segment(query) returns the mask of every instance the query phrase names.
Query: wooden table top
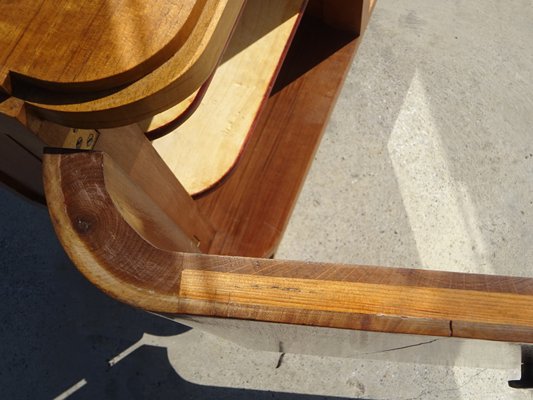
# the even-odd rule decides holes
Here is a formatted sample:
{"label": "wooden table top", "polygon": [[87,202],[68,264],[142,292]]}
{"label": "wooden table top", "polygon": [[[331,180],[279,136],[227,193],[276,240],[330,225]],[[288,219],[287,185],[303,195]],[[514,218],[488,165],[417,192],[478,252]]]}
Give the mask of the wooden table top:
{"label": "wooden table top", "polygon": [[56,89],[66,90],[83,87],[94,89],[102,89],[119,86],[140,78],[166,60],[179,49],[188,24],[194,24],[199,16],[194,0],[175,1],[161,0],[142,2],[95,0],[50,2],[45,0],[20,0],[16,2],[0,2],[0,64],[3,70],[18,74],[37,83]]}
{"label": "wooden table top", "polygon": [[203,84],[215,68],[235,24],[244,0],[159,0],[143,1],[111,0],[61,0],[57,1],[35,0],[0,2],[0,92],[22,99],[39,112],[44,119],[80,128],[119,126],[144,119],[175,105],[189,96]]}

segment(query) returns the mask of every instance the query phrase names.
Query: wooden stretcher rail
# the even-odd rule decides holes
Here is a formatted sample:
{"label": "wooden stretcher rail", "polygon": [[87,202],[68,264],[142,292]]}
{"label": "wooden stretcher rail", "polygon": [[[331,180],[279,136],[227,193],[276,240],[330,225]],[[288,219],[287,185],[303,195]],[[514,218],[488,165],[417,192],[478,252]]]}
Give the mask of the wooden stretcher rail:
{"label": "wooden stretcher rail", "polygon": [[193,254],[191,244],[180,231],[148,197],[138,193],[138,189],[111,159],[102,152],[76,152],[65,154],[45,154],[43,160],[45,189],[51,217],[58,236],[68,254],[83,274],[95,285],[116,299],[143,309],[170,314],[188,314],[384,332],[419,334],[533,343],[533,279],[418,270],[209,255]]}
{"label": "wooden stretcher rail", "polygon": [[[352,32],[338,29],[330,26],[306,11],[299,26],[271,94],[258,118],[237,164],[220,184],[207,193],[203,193],[196,201],[202,213],[211,221],[217,232],[209,253],[257,257],[269,257],[273,255],[282,236],[303,183],[352,60],[362,39]],[[352,8],[370,7],[369,2],[352,2]],[[361,21],[357,26],[364,25],[367,21]]]}

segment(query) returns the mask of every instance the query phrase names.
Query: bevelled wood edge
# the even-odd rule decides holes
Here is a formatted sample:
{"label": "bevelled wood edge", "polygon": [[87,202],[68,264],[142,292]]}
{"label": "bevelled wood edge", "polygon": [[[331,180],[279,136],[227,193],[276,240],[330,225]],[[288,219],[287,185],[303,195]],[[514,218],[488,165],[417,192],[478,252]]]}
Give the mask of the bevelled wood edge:
{"label": "bevelled wood edge", "polygon": [[[497,340],[533,343],[533,279],[419,270],[208,255],[189,253],[185,244],[185,252],[165,251],[153,245],[157,242],[165,243],[173,233],[169,229],[153,230],[153,226],[167,226],[164,218],[141,196],[120,198],[122,192],[128,191],[127,176],[115,173],[113,163],[99,151],[64,154],[46,154],[44,158],[44,182],[51,217],[60,241],[77,267],[91,282],[116,299],[147,310],[171,314],[188,314],[374,331]],[[137,205],[126,209],[121,202],[137,201]]]}
{"label": "bevelled wood edge", "polygon": [[[148,9],[142,7],[131,7],[119,3],[102,7],[93,1],[89,8],[58,5],[33,8],[34,13],[29,26],[25,22],[7,19],[8,24],[16,24],[10,35],[15,47],[8,46],[9,55],[3,54],[4,61],[7,65],[5,69],[15,83],[20,80],[31,86],[35,86],[57,92],[92,92],[103,91],[120,87],[141,79],[166,61],[183,46],[204,10],[210,6],[206,0],[181,1],[186,4],[177,5],[170,2],[152,2]],[[78,21],[78,38],[62,36],[61,41],[78,47],[73,53],[71,48],[54,49],[51,53],[50,38],[57,45],[61,29],[69,28],[61,24],[61,18],[83,18],[85,21]],[[40,56],[41,66],[28,54],[28,42]],[[144,31],[151,23],[159,32],[151,32],[149,43],[144,36]],[[132,19],[142,16],[143,26],[132,26]],[[82,50],[79,46],[82,31],[86,41]],[[42,30],[51,24],[57,24],[56,29]],[[106,42],[100,40],[106,37],[111,40]],[[24,9],[14,10],[16,15]],[[51,58],[59,64],[50,63]],[[142,56],[138,49],[142,48]],[[20,36],[13,31],[19,31]],[[123,56],[132,58],[127,60]]]}
{"label": "bevelled wood edge", "polygon": [[103,92],[75,95],[68,93],[51,92],[41,88],[27,87],[21,84],[14,92],[16,96],[24,99],[35,114],[44,119],[63,125],[80,128],[112,128],[130,124],[149,118],[170,108],[184,100],[197,90],[209,77],[216,67],[226,43],[231,35],[243,7],[245,0],[234,0],[221,2],[208,2],[191,34],[191,39],[176,53],[158,68],[136,81],[126,86]]}

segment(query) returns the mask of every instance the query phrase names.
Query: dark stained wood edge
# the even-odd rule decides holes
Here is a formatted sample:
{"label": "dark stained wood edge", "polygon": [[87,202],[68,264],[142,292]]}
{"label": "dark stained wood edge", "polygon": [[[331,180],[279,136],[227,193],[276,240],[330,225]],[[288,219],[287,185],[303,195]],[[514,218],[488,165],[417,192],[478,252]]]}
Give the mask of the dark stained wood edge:
{"label": "dark stained wood edge", "polygon": [[[65,249],[78,268],[91,282],[116,299],[147,310],[171,314],[188,314],[339,328],[533,343],[533,279],[417,270],[209,255],[167,251],[156,247],[151,243],[167,239],[171,232],[164,230],[154,232],[151,225],[165,226],[153,204],[125,210],[120,203],[134,201],[121,193],[128,191],[127,176],[115,173],[116,166],[103,154],[96,151],[65,154],[46,154],[44,158],[44,178],[46,194],[54,227]],[[159,238],[148,240],[146,235],[163,235]],[[136,201],[142,203],[147,199],[137,196]]]}
{"label": "dark stained wood edge", "polygon": [[36,191],[33,187],[28,186],[27,181],[23,181],[18,179],[12,175],[8,175],[5,171],[0,171],[0,184],[8,190],[22,197],[24,200],[33,202],[38,204],[42,206],[46,206],[46,202],[43,191],[38,189]]}
{"label": "dark stained wood edge", "polygon": [[215,70],[206,81],[201,86],[190,105],[180,114],[176,116],[173,120],[148,132],[145,127],[145,122],[147,120],[137,123],[144,132],[146,137],[151,141],[158,139],[172,132],[189,118],[199,106],[211,82],[216,70]]}
{"label": "dark stained wood edge", "polygon": [[3,100],[0,97],[0,133],[8,135],[20,145],[35,156],[40,159],[44,143],[34,133],[28,126],[33,117],[22,100],[12,97],[8,97]]}

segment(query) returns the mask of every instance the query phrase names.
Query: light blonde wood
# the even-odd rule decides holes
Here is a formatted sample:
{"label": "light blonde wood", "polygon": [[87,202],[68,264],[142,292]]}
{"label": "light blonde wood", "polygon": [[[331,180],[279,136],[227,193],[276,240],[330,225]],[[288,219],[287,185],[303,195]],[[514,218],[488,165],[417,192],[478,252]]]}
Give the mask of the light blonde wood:
{"label": "light blonde wood", "polygon": [[190,194],[197,194],[215,185],[230,171],[239,157],[260,110],[270,90],[300,17],[305,2],[301,0],[277,0],[273,1],[249,0],[223,59],[214,76],[200,105],[191,117],[173,132],[153,142],[155,148]]}
{"label": "light blonde wood", "polygon": [[212,222],[218,232],[209,253],[258,257],[269,257],[273,255],[281,238],[317,148],[345,76],[362,37],[330,26],[310,15],[306,11],[278,76],[276,84],[261,114],[240,160],[221,185],[196,200],[201,210]]}
{"label": "light blonde wood", "polygon": [[[44,159],[44,183],[52,220],[59,238],[68,254],[83,274],[98,287],[119,300],[148,310],[173,314],[188,314],[390,332],[411,333],[533,343],[533,279],[404,269],[207,255],[166,251],[152,244],[169,240],[170,231],[153,229],[154,224],[166,226],[164,219],[146,197],[130,191],[128,177],[118,171],[101,152],[86,152],[65,155],[47,154]],[[131,207],[132,201],[140,207]]]}
{"label": "light blonde wood", "polygon": [[148,135],[160,129],[164,129],[164,128],[180,118],[192,106],[197,98],[200,88],[191,95],[181,102],[174,106],[150,118],[145,120],[138,123],[139,127]]}
{"label": "light blonde wood", "polygon": [[197,206],[192,199],[166,166],[138,126],[134,124],[127,127],[99,130],[100,135],[94,149],[108,154],[113,160],[151,199],[176,225],[180,227],[202,252],[207,252],[211,245],[215,232],[212,226],[199,211]]}
{"label": "light blonde wood", "polygon": [[75,149],[92,150],[97,141],[99,136],[99,131],[92,129],[84,129],[70,128],[37,119],[32,119],[32,125],[35,129],[34,133],[48,146],[53,147],[69,149]]}
{"label": "light blonde wood", "polygon": [[[493,323],[531,327],[533,319],[533,296],[527,296],[511,293],[491,293],[481,291],[398,285],[351,282],[323,279],[298,278],[262,276],[258,274],[240,274],[236,275],[232,273],[185,269],[182,273],[179,295],[185,298],[222,303],[230,302],[247,305],[281,307],[302,310],[311,310],[366,314],[379,314],[402,317],[427,318],[485,323]],[[329,266],[320,266],[322,272]]]}
{"label": "light blonde wood", "polygon": [[[244,0],[225,0],[217,1],[197,0],[191,9],[182,27],[168,46],[161,50],[167,57],[160,57],[159,63],[141,63],[136,67],[142,69],[142,77],[134,81],[128,78],[129,84],[125,86],[115,75],[107,85],[111,90],[84,92],[79,84],[69,85],[69,92],[60,93],[46,88],[36,87],[34,81],[20,78],[18,74],[7,74],[4,89],[29,103],[42,118],[65,125],[80,128],[95,128],[120,126],[146,119],[179,103],[194,93],[212,73],[230,36],[243,4]],[[162,29],[175,29],[171,16],[165,25],[147,27],[146,32]],[[160,0],[158,4],[163,3],[172,8],[173,2]],[[84,49],[85,41],[78,41],[79,49]],[[153,3],[146,3],[145,8],[155,7]],[[167,18],[163,15],[155,14],[162,18]],[[61,64],[65,62],[59,56]],[[123,22],[128,30],[128,23]]]}

